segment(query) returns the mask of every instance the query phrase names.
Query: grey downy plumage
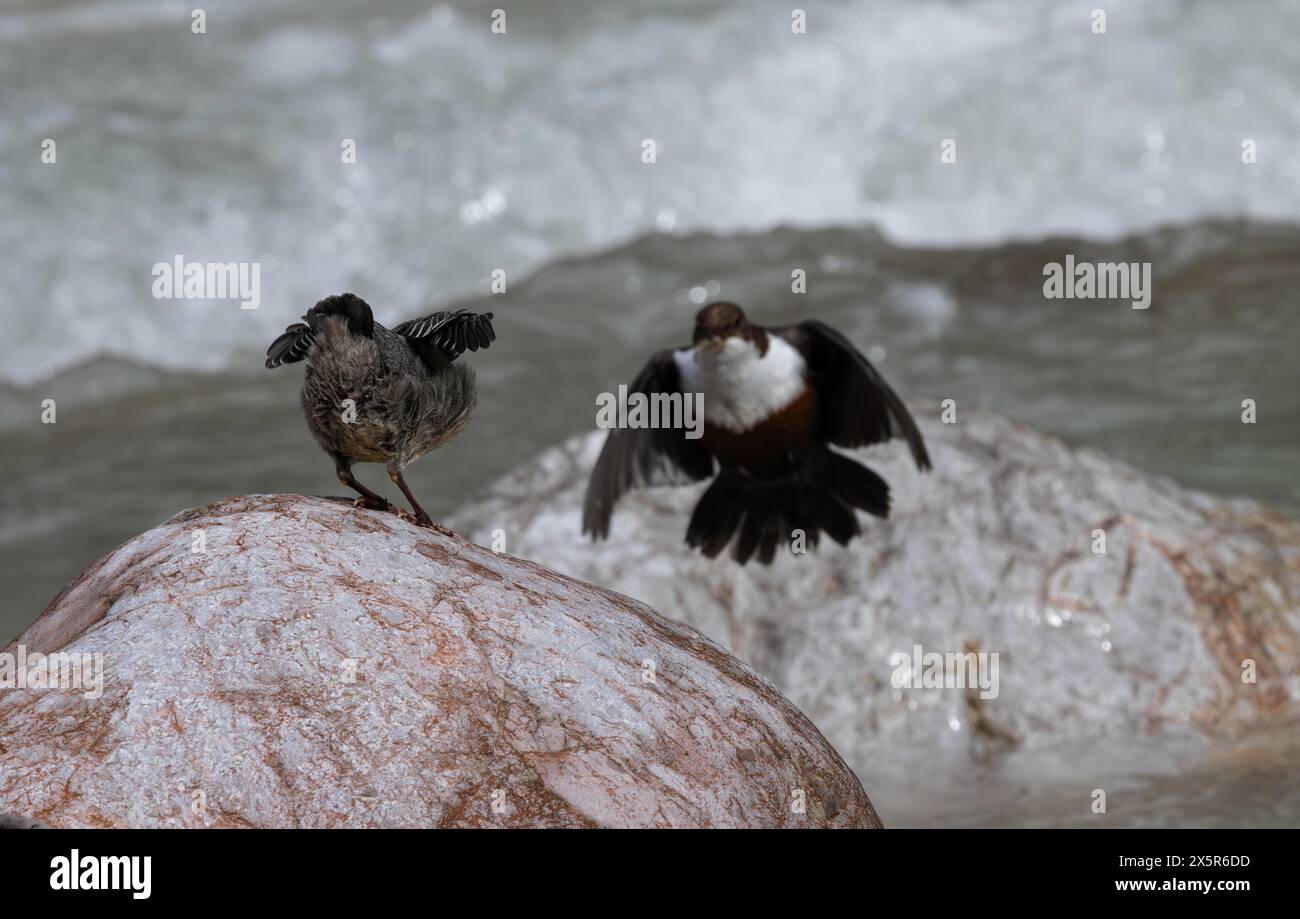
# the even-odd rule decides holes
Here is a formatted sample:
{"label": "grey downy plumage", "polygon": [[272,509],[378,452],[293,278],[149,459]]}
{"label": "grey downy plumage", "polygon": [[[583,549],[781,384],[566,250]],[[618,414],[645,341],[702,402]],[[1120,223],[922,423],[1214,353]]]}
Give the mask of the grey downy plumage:
{"label": "grey downy plumage", "polygon": [[495,338],[490,315],[464,311],[442,311],[402,323],[390,330],[375,321],[369,304],[349,292],[322,300],[273,342],[267,352],[266,368],[302,361],[307,365],[300,399],[308,426],[321,448],[334,459],[339,480],[359,493],[358,505],[374,509],[396,510],[389,502],[357,481],[350,468],[357,463],[384,463],[393,482],[403,491],[421,525],[435,526],[407,487],[402,474],[408,464],[455,438],[470,422],[477,401],[473,368],[455,361],[463,352],[487,348]]}

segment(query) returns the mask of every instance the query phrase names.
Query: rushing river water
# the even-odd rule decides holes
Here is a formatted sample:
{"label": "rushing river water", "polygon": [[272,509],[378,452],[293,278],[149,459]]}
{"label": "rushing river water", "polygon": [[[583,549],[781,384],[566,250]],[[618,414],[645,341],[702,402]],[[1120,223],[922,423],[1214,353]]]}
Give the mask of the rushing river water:
{"label": "rushing river water", "polygon": [[[0,339],[0,429],[5,441],[5,485],[0,502],[0,641],[17,634],[82,567],[115,545],[182,509],[235,493],[340,490],[295,409],[301,369],[261,370],[265,344],[320,296],[349,288],[366,297],[386,324],[450,303],[495,311],[499,341],[473,357],[482,389],[479,417],[463,439],[414,466],[407,478],[432,513],[446,513],[538,451],[593,425],[595,395],[629,379],[650,349],[686,341],[696,306],[717,296],[738,300],[764,322],[824,317],[857,340],[903,393],[1004,412],[1182,483],[1300,513],[1300,152],[1300,10],[1293,1],[1116,4],[1106,35],[1092,35],[1086,9],[1052,2],[841,2],[809,9],[809,34],[791,34],[789,6],[775,3],[551,0],[511,9],[505,36],[487,28],[493,2],[225,2],[208,4],[207,34],[193,35],[187,3],[17,0],[0,11],[0,227],[5,333]],[[150,267],[179,253],[198,261],[258,260],[263,270],[261,305],[153,299]],[[1155,289],[1148,311],[1118,301],[1044,300],[1042,266],[1070,254],[1079,260],[1150,262]],[[358,467],[363,482],[390,490],[379,467]],[[1242,400],[1256,401],[1258,424],[1241,425]],[[956,138],[957,162],[939,162],[943,139]],[[509,278],[505,294],[487,294],[494,269]],[[39,423],[46,398],[57,403],[57,424]],[[44,138],[57,141],[57,163],[40,161]],[[794,270],[807,272],[807,294],[790,292]],[[356,140],[357,163],[341,163],[343,140]],[[657,163],[641,162],[644,139],[657,141]],[[1259,151],[1255,164],[1240,160],[1245,138]]]}
{"label": "rushing river water", "polygon": [[[815,315],[838,325],[865,347],[904,394],[955,400],[958,408],[993,408],[1198,488],[1250,497],[1293,513],[1300,511],[1300,398],[1295,361],[1300,347],[1300,231],[1285,227],[1217,223],[1160,232],[1109,245],[1062,241],[952,250],[899,248],[867,230],[776,231],[756,236],[651,237],[600,255],[564,261],[470,306],[496,311],[498,340],[489,351],[468,357],[478,369],[481,391],[479,415],[464,437],[413,466],[407,477],[432,513],[445,512],[544,448],[594,424],[596,394],[628,381],[651,349],[687,341],[698,299],[734,296],[762,320],[777,322]],[[289,491],[337,493],[332,464],[314,444],[296,407],[301,368],[261,369],[261,351],[248,348],[234,371],[188,376],[105,360],[5,397],[3,412],[34,417],[47,395],[58,405],[57,424],[14,423],[6,430],[9,482],[0,519],[5,556],[3,632],[16,634],[79,569],[118,543],[184,508],[232,494]],[[1120,302],[1043,301],[1040,266],[1067,251],[1098,260],[1149,257],[1156,266],[1154,303],[1144,312]],[[391,489],[380,466],[360,466],[360,478],[379,490]],[[411,311],[374,298],[381,319],[405,318]],[[808,294],[789,293],[790,271],[807,270]],[[1259,423],[1242,425],[1240,402],[1255,399]],[[234,322],[243,318],[234,304],[220,307]]]}

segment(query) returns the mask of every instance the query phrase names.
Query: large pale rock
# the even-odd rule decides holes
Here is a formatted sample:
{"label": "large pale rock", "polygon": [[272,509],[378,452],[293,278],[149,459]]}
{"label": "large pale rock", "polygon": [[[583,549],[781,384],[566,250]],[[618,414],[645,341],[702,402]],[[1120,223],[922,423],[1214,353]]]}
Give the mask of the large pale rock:
{"label": "large pale rock", "polygon": [[[507,550],[565,573],[627,593],[699,628],[768,676],[813,719],[869,785],[887,823],[994,823],[1050,785],[1079,820],[1091,820],[1090,792],[1125,775],[1179,771],[1205,755],[1210,743],[1294,715],[1300,692],[1300,524],[1250,502],[1211,497],[1150,477],[1088,449],[1076,449],[998,415],[964,413],[958,425],[940,425],[935,406],[917,406],[936,469],[922,476],[896,443],[858,453],[893,485],[893,514],[887,522],[863,516],[866,536],[843,548],[828,541],[806,556],[782,554],[771,568],[705,559],[682,544],[687,520],[703,486],[653,488],[627,495],[616,510],[610,539],[594,545],[579,535],[581,495],[604,434],[579,437],[505,479],[453,522],[484,539],[503,534]],[[998,652],[1000,692],[987,700],[974,690],[896,687],[894,654],[911,655],[918,644],[926,652]]]}
{"label": "large pale rock", "polygon": [[252,496],[184,513],[126,543],[80,576],[7,651],[104,654],[103,696],[50,688],[0,690],[0,808],[57,826],[272,826],[305,827],[608,826],[871,827],[879,822],[858,780],[811,723],[765,680],[699,633],[622,596],[341,501],[295,496]]}

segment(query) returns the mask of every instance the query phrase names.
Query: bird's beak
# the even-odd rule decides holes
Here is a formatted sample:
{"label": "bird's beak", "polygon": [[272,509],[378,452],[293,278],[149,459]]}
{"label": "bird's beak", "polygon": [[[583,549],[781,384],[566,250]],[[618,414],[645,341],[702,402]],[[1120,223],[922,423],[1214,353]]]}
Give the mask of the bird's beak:
{"label": "bird's beak", "polygon": [[710,335],[700,340],[696,345],[697,353],[710,353],[715,354],[720,352],[725,345],[725,339],[719,336]]}

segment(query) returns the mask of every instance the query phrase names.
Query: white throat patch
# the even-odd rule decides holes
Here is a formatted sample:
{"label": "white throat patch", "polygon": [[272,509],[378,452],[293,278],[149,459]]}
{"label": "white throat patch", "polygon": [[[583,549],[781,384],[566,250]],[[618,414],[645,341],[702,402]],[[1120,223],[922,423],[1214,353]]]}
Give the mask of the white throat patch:
{"label": "white throat patch", "polygon": [[756,346],[747,339],[733,336],[727,338],[724,346],[718,353],[691,348],[676,350],[674,357],[680,373],[683,392],[703,392],[704,417],[707,422],[737,433],[748,431],[795,400],[805,389],[805,362],[799,351],[778,336],[769,335],[766,355],[760,355]]}

